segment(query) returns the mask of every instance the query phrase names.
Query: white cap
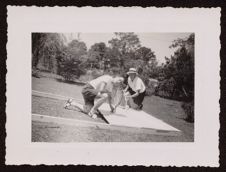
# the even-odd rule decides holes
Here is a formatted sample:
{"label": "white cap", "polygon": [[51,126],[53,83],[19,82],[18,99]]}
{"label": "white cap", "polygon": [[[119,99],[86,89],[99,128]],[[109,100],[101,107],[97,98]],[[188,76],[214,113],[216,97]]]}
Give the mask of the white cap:
{"label": "white cap", "polygon": [[133,73],[138,74],[136,69],[134,68],[130,68],[128,72],[126,73],[129,74]]}

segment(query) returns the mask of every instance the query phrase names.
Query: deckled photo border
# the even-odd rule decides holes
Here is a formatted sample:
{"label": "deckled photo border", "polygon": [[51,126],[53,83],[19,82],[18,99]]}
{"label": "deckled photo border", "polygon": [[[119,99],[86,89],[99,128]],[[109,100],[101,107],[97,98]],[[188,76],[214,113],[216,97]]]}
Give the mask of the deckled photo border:
{"label": "deckled photo border", "polygon": [[[218,102],[220,97],[219,83],[220,79],[220,60],[219,56],[220,46],[220,8],[210,9],[181,9],[165,8],[161,9],[153,8],[136,8],[116,9],[123,13],[119,18],[113,17],[113,20],[101,20],[99,11],[105,8],[98,9],[93,13],[93,8],[89,7],[80,9],[67,7],[63,8],[55,7],[47,10],[48,7],[42,8],[40,13],[40,8],[34,7],[8,7],[8,39],[7,50],[8,54],[7,67],[8,71],[7,78],[7,92],[8,106],[6,110],[8,119],[6,125],[7,132],[6,145],[6,164],[47,164],[52,165],[57,164],[116,165],[143,165],[148,166],[152,165],[165,166],[218,166],[219,157],[218,144],[219,116],[219,106]],[[174,28],[168,27],[168,31],[173,32],[195,32],[195,59],[196,83],[195,108],[196,121],[195,124],[195,143],[137,143],[127,144],[118,143],[104,144],[106,143],[76,144],[31,144],[29,140],[31,136],[29,135],[30,129],[26,128],[31,122],[27,112],[29,112],[31,102],[29,102],[30,87],[31,73],[29,63],[31,59],[31,54],[29,34],[34,31],[39,32],[54,32],[89,31],[93,18],[90,19],[90,15],[96,13],[97,22],[108,24],[111,23],[112,28],[105,28],[102,30],[93,25],[92,32],[120,31],[165,32],[164,18],[167,22],[175,23]],[[63,16],[68,16],[72,15],[72,21],[80,25],[76,27],[65,21]],[[181,150],[182,149],[189,151],[188,153],[200,151],[198,156],[185,155]],[[84,154],[77,159],[71,153],[73,149],[77,156],[80,150],[81,148]],[[175,158],[169,157],[173,153],[169,150],[177,150],[179,154]],[[134,22],[148,27],[140,27],[138,30],[134,29]],[[19,66],[15,66],[14,60],[18,58],[23,67]],[[26,90],[26,92],[15,90],[15,84],[22,89]],[[81,19],[76,18],[79,10],[84,17]],[[153,25],[153,21],[149,21],[147,17],[154,17],[156,26]],[[15,146],[15,134],[21,137]],[[18,98],[25,94],[24,102],[20,102]],[[141,12],[135,13],[131,16],[130,10],[136,10]],[[122,153],[128,153],[128,157],[118,156]],[[25,76],[22,83],[21,78],[16,78],[17,74],[19,76]],[[43,157],[42,153],[49,152],[49,156]],[[205,57],[218,57],[206,61]],[[13,110],[22,116],[14,115]],[[213,121],[216,126],[212,126],[208,128]],[[211,95],[210,101],[205,98]],[[20,120],[25,127],[21,128]],[[131,157],[135,157],[135,161],[131,161]],[[121,25],[113,25],[112,22],[117,23]],[[211,85],[210,78],[215,83]],[[205,106],[210,102],[212,106]],[[214,88],[212,89],[207,92],[207,88]],[[209,144],[210,138],[211,136],[211,147]],[[108,160],[109,150],[111,156]],[[117,149],[112,150],[112,145]],[[106,12],[109,16],[109,8]],[[206,16],[210,20],[204,20]],[[24,57],[24,61],[18,57]],[[56,158],[50,160],[50,156]],[[143,157],[138,161],[137,157]],[[210,47],[214,50],[208,51]],[[186,157],[187,162],[182,158]],[[214,68],[209,68],[211,64]],[[12,98],[17,98],[13,102]],[[34,154],[33,150],[37,150]],[[20,154],[20,158],[16,156]],[[159,17],[157,22],[156,17]],[[207,134],[205,138],[204,133]],[[157,154],[160,158],[158,160]],[[153,160],[150,156],[153,156]],[[169,13],[173,16],[168,15]]]}

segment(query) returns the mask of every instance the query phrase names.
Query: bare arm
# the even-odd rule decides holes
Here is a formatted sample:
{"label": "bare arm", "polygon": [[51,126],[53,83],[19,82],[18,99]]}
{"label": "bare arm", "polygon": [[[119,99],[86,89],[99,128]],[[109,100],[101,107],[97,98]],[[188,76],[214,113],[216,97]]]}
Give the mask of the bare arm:
{"label": "bare arm", "polygon": [[127,85],[125,89],[122,91],[126,92],[128,90],[129,86]]}
{"label": "bare arm", "polygon": [[116,107],[120,105],[125,95],[125,91],[123,90],[121,90],[121,94],[120,99],[116,105]]}
{"label": "bare arm", "polygon": [[99,95],[100,94],[107,93],[108,95],[108,102],[111,109],[112,112],[114,109],[114,107],[112,105],[112,100],[111,91],[110,93],[107,89],[106,91],[106,85],[108,85],[104,82],[102,82],[100,86],[100,90],[98,94]]}
{"label": "bare arm", "polygon": [[98,94],[102,94],[105,93],[109,94],[111,93],[107,90],[106,89],[106,84],[107,86],[106,82],[102,82],[100,86],[100,89]]}
{"label": "bare arm", "polygon": [[114,111],[115,107],[113,107],[112,102],[112,98],[110,94],[108,97],[108,101],[110,108],[112,112]]}

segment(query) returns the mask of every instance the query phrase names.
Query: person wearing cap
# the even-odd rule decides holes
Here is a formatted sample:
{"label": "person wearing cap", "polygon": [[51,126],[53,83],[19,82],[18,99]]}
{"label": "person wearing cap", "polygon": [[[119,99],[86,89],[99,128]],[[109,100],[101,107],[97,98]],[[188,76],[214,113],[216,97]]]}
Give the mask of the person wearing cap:
{"label": "person wearing cap", "polygon": [[127,85],[125,89],[124,89],[126,100],[128,101],[129,98],[132,98],[134,102],[137,106],[135,109],[140,110],[143,108],[143,103],[142,105],[145,95],[146,88],[144,83],[141,78],[138,77],[138,74],[136,69],[131,67],[127,73],[128,77]]}
{"label": "person wearing cap", "polygon": [[[91,117],[93,118],[97,118],[97,115],[100,113],[98,109],[103,103],[107,101],[109,104],[111,112],[114,112],[115,108],[112,104],[112,98],[111,93],[114,86],[116,86],[121,85],[124,80],[122,77],[116,76],[104,75],[92,80],[83,87],[82,92],[83,98],[85,103],[83,107],[83,112],[87,114]],[[71,105],[71,101],[69,99],[64,107],[66,108]],[[96,102],[95,100],[96,98]]]}

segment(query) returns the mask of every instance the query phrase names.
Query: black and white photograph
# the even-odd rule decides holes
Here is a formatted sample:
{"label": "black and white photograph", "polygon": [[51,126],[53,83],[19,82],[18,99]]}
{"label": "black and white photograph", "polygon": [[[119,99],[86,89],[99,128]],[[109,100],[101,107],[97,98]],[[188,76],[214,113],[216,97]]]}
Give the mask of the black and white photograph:
{"label": "black and white photograph", "polygon": [[6,164],[11,165],[27,164],[32,165],[77,165],[156,166],[195,167],[199,166],[219,167],[219,118],[220,108],[219,104],[220,96],[220,8],[161,8],[151,7],[145,8],[135,7],[46,7],[7,6],[7,38],[6,115]]}
{"label": "black and white photograph", "polygon": [[77,33],[32,33],[32,120],[32,142],[194,142],[194,55],[195,33],[145,33],[125,32],[103,33],[87,33],[79,32]]}

